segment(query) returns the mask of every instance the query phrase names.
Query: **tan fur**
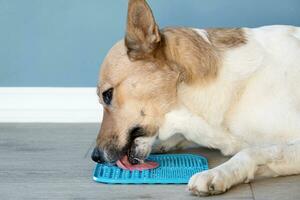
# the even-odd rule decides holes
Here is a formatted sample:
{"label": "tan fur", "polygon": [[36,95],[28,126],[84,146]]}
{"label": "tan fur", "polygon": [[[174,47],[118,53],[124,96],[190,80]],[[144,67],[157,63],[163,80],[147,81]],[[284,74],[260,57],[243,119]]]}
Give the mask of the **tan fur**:
{"label": "tan fur", "polygon": [[243,29],[239,28],[216,28],[212,29],[207,29],[209,39],[214,46],[220,50],[225,50],[229,48],[235,48],[240,46],[246,44],[247,40],[244,32]]}
{"label": "tan fur", "polygon": [[165,41],[165,50],[166,59],[170,61],[175,63],[178,68],[180,75],[181,80],[188,83],[191,83],[197,80],[202,82],[207,81],[217,76],[220,59],[220,55],[217,49],[209,44],[199,35],[192,29],[186,28],[168,28],[163,30],[163,33]]}
{"label": "tan fur", "polygon": [[127,51],[128,55],[132,60],[139,59],[143,59],[151,57],[152,55],[151,53],[156,50],[159,45],[161,39],[158,27],[156,23],[151,10],[147,4],[144,0],[130,0],[129,3],[128,8],[127,25],[127,29],[125,39],[125,43],[127,47]]}

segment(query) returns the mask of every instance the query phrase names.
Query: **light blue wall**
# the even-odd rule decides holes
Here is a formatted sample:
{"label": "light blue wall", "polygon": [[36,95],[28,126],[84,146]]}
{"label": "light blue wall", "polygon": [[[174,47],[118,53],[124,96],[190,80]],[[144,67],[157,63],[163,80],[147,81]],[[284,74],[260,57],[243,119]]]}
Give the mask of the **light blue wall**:
{"label": "light blue wall", "polygon": [[[127,0],[0,0],[0,86],[94,86],[97,81],[98,67],[111,46],[124,35],[125,23],[127,8]],[[288,24],[300,26],[300,0],[150,0],[150,4],[153,9],[157,21],[160,26],[175,25],[197,27],[226,27],[245,26],[252,27],[270,24]]]}

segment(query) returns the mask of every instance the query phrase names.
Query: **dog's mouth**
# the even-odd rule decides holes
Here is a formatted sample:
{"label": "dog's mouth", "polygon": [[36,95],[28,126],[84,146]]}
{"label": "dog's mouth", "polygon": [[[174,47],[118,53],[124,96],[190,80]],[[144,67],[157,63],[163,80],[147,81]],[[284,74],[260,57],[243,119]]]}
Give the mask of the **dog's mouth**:
{"label": "dog's mouth", "polygon": [[116,162],[117,166],[123,169],[128,170],[142,170],[153,169],[157,167],[158,167],[158,163],[150,161],[144,162],[144,160],[138,160],[138,162],[134,164],[133,164],[129,162],[129,158],[126,156],[124,156],[124,157]]}
{"label": "dog's mouth", "polygon": [[129,149],[126,154],[119,159],[115,162],[113,163],[115,164],[119,167],[126,170],[142,170],[156,168],[157,166],[157,164],[152,162],[145,162],[146,158],[147,160],[148,155],[145,156],[145,155],[133,151],[134,147],[134,146],[130,148]]}
{"label": "dog's mouth", "polygon": [[128,153],[130,154],[124,156],[121,160],[123,160],[127,159],[129,163],[133,165],[140,164],[144,163],[144,160],[147,158],[141,158],[137,157],[133,154]]}
{"label": "dog's mouth", "polygon": [[146,143],[140,144],[141,138],[145,137],[147,134],[147,130],[144,128],[140,126],[136,126],[129,130],[129,140],[128,145],[124,148],[123,155],[117,162],[118,163],[122,163],[129,167],[131,167],[134,165],[141,165],[145,163],[145,161],[149,155],[151,150],[152,149],[148,147],[150,146],[144,144]]}
{"label": "dog's mouth", "polygon": [[102,154],[103,156],[103,161],[109,163],[113,165],[117,163],[121,164],[120,163],[129,168],[131,168],[135,165],[143,165],[150,154],[152,147],[152,142],[151,138],[154,138],[152,137],[148,137],[147,130],[141,127],[135,127],[131,129],[128,131],[129,136],[127,145],[122,148],[121,150],[116,147],[116,145],[110,144],[105,148]]}
{"label": "dog's mouth", "polygon": [[118,157],[120,158],[112,161],[107,161],[111,164],[115,164],[119,162],[123,162],[124,164],[126,161],[126,166],[127,164],[134,165],[143,164],[147,158],[148,156],[145,157],[145,156],[138,157],[138,154],[135,153],[129,150],[125,153],[121,154],[122,155]]}
{"label": "dog's mouth", "polygon": [[132,165],[134,165],[143,164],[149,155],[148,151],[145,150],[145,151],[140,148],[134,143],[130,144],[132,145],[126,145],[128,146],[123,149],[124,150],[118,151],[114,148],[110,148],[109,150],[104,151],[104,156],[105,154],[103,161],[99,162],[106,162],[112,165],[116,164],[118,162],[124,162],[129,163]]}

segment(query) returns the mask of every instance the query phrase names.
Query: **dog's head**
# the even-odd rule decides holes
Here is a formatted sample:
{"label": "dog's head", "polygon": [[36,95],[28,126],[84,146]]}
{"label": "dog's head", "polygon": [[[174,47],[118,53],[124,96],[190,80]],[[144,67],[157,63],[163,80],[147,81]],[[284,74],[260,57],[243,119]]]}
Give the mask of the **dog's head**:
{"label": "dog's head", "polygon": [[129,3],[127,21],[127,28],[124,40],[120,41],[110,50],[101,67],[98,89],[98,93],[100,101],[104,108],[104,113],[102,125],[97,138],[97,144],[92,155],[93,160],[99,162],[114,162],[127,154],[131,163],[135,163],[146,158],[151,151],[151,147],[157,135],[158,130],[164,120],[165,114],[172,110],[178,104],[177,89],[180,83],[192,84],[196,80],[204,80],[203,77],[213,77],[216,73],[216,59],[214,59],[215,53],[211,47],[193,30],[180,28],[159,30],[154,18],[151,10],[145,0],[130,0]]}
{"label": "dog's head", "polygon": [[156,58],[160,51],[159,47],[161,44],[161,35],[153,17],[151,10],[144,0],[131,0],[129,3],[128,13],[127,30],[125,39],[119,42],[110,50],[101,67],[98,89],[98,94],[100,101],[104,108],[104,114],[101,129],[97,138],[97,145],[92,156],[93,160],[100,162],[102,161],[113,162],[128,154],[130,162],[134,163],[145,159],[151,151],[151,146],[156,136],[158,128],[164,116],[176,102],[176,92],[178,75],[169,64],[163,61],[163,58]]}

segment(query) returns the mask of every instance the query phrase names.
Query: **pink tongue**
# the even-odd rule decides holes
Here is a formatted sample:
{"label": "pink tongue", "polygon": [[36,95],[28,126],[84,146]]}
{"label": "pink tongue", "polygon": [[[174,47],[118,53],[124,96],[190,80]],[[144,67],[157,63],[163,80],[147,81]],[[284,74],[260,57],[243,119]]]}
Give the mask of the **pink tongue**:
{"label": "pink tongue", "polygon": [[116,162],[117,166],[123,169],[132,171],[133,170],[138,170],[140,171],[149,169],[153,169],[157,167],[158,167],[158,163],[151,161],[146,162],[141,164],[137,164],[133,165],[129,163],[128,158],[129,157],[125,156],[124,157]]}

